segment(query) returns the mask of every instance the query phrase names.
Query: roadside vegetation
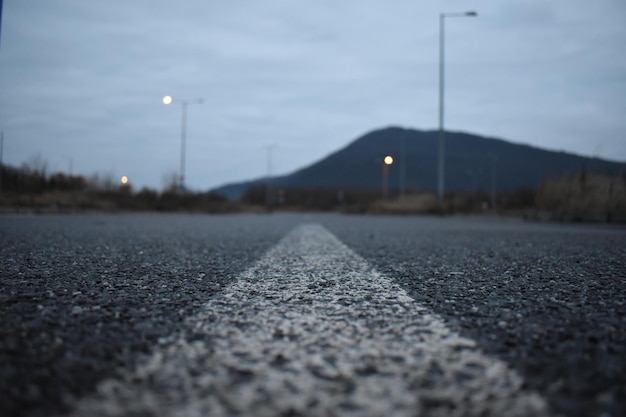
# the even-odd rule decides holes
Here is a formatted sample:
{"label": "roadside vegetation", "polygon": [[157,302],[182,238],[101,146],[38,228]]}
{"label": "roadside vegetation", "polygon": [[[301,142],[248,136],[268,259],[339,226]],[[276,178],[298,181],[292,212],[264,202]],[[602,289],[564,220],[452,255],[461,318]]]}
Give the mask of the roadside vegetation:
{"label": "roadside vegetation", "polygon": [[582,172],[578,174],[550,179],[544,182],[536,192],[536,209],[548,214],[550,219],[560,221],[626,223],[626,174],[619,177],[587,172]]}
{"label": "roadside vegetation", "polygon": [[263,186],[251,186],[239,201],[231,201],[216,193],[179,192],[174,181],[159,191],[147,188],[135,190],[129,185],[120,184],[109,176],[94,175],[88,178],[60,173],[46,174],[45,164],[32,164],[16,168],[5,165],[1,168],[0,199],[0,213],[48,213],[156,211],[163,212],[221,213],[283,211],[335,211],[358,214],[481,214],[523,217],[527,219],[572,222],[626,223],[626,175],[614,176],[584,171],[579,174],[545,179],[538,189],[523,189],[492,194],[486,190],[447,194],[441,205],[434,193],[416,190],[407,190],[402,193],[392,189],[384,199],[380,189],[354,188],[350,189],[330,188],[286,189]]}
{"label": "roadside vegetation", "polygon": [[230,213],[248,209],[238,202],[233,202],[217,194],[190,192],[180,193],[173,184],[166,187],[161,191],[145,188],[135,191],[130,184],[121,184],[108,176],[94,175],[88,178],[60,173],[46,175],[45,168],[25,166],[17,168],[4,165],[1,172],[0,197],[0,211],[7,213],[52,213],[95,212],[146,211],[215,213]]}
{"label": "roadside vegetation", "polygon": [[522,189],[512,192],[500,193],[495,196],[495,210],[491,195],[485,191],[448,193],[445,197],[443,204],[439,204],[436,194],[428,191],[407,190],[403,193],[393,190],[389,190],[388,196],[383,199],[381,190],[353,188],[341,188],[277,189],[268,191],[265,187],[258,186],[249,188],[242,198],[243,203],[254,205],[268,204],[273,207],[288,210],[339,211],[360,214],[456,214],[501,213],[518,214],[530,209],[534,208],[535,192],[529,189]]}

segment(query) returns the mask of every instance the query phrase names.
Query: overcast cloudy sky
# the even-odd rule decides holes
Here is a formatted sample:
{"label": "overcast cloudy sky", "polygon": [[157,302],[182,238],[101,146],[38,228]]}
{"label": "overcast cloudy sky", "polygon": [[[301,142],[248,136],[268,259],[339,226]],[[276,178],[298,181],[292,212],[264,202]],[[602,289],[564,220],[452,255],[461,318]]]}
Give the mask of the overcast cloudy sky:
{"label": "overcast cloudy sky", "polygon": [[196,190],[266,175],[266,146],[273,145],[274,174],[287,173],[323,157],[371,130],[392,125],[436,130],[438,117],[438,13],[477,10],[479,17],[446,19],[446,128],[554,149],[626,161],[626,9],[625,0],[442,0],[179,0],[4,0],[0,44],[0,130],[4,131],[4,163],[19,165],[38,154],[48,161],[49,171],[68,171],[72,160],[74,173],[128,176],[135,186],[163,187],[163,177],[179,170],[181,104],[163,105],[160,98],[166,93],[178,98],[203,98],[205,103],[189,106],[186,184]]}

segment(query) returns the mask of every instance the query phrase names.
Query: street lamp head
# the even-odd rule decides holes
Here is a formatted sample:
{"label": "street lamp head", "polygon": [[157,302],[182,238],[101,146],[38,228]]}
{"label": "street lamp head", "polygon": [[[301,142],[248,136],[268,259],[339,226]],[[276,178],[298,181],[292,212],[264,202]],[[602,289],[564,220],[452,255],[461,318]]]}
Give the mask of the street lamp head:
{"label": "street lamp head", "polygon": [[469,11],[464,14],[467,16],[475,17],[478,16],[477,12],[473,11]]}
{"label": "street lamp head", "polygon": [[384,159],[384,163],[385,165],[389,165],[393,164],[393,157],[389,155],[386,155]]}
{"label": "street lamp head", "polygon": [[163,105],[164,104],[168,105],[170,104],[174,101],[173,100],[172,96],[167,95],[162,98]]}

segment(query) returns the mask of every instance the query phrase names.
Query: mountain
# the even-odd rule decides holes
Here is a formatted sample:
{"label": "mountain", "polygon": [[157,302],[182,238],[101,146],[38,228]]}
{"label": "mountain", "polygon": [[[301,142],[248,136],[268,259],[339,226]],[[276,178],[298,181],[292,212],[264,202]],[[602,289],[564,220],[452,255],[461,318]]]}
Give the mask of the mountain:
{"label": "mountain", "polygon": [[[437,190],[438,130],[424,131],[390,127],[368,133],[321,160],[287,175],[271,178],[272,187],[295,188],[329,187],[334,188],[380,188],[382,181],[382,161],[385,155],[392,155],[395,161],[389,169],[389,189],[426,190]],[[446,157],[445,190],[453,191],[490,190],[494,172],[497,191],[507,191],[523,188],[535,188],[546,178],[588,170],[618,174],[626,167],[625,163],[585,157],[569,153],[552,151],[492,138],[457,132],[445,132]],[[255,180],[225,185],[211,191],[233,199],[240,198],[249,186],[266,184],[265,177]]]}

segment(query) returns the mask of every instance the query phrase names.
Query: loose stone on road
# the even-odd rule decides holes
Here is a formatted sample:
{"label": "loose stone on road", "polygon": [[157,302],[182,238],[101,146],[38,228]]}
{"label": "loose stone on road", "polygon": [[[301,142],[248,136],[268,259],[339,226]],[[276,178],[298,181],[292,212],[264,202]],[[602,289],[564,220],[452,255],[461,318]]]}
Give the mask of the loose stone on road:
{"label": "loose stone on road", "polygon": [[230,415],[276,416],[281,415],[332,416],[356,415],[379,416],[548,416],[546,403],[539,394],[524,390],[522,378],[500,360],[483,354],[472,341],[449,329],[440,317],[417,303],[392,279],[382,275],[320,225],[309,224],[297,227],[220,294],[209,300],[203,310],[188,319],[180,332],[164,338],[147,359],[118,378],[102,381],[94,395],[84,398],[77,405],[74,416],[168,415],[177,416]]}

